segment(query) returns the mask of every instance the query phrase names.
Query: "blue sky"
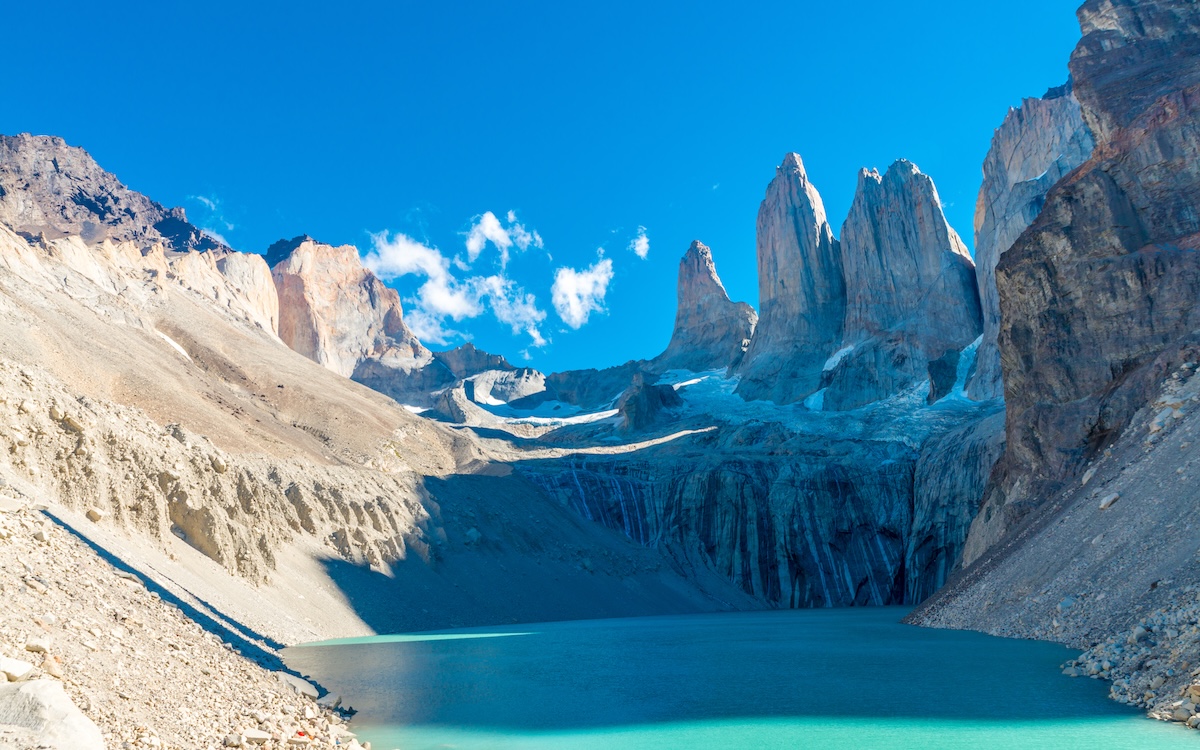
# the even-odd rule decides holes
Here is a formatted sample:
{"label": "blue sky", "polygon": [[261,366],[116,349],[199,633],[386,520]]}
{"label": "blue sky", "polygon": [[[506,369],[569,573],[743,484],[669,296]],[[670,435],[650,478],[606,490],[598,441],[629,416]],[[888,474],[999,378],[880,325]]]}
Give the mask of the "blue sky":
{"label": "blue sky", "polygon": [[1066,61],[1079,35],[1073,12],[1079,0],[790,2],[740,4],[640,2],[603,3],[22,3],[6,8],[5,74],[0,105],[0,132],[57,134],[86,149],[127,184],[168,205],[184,205],[194,221],[224,236],[237,249],[262,252],[273,240],[305,233],[334,244],[354,243],[395,281],[417,325],[452,344],[462,332],[483,348],[546,370],[608,365],[661,352],[673,327],[677,262],[694,237],[710,245],[731,296],[757,304],[754,229],[758,203],[785,151],[799,151],[838,231],[852,198],[857,170],[908,157],[934,178],[952,224],[969,244],[982,158],[1008,108],[1067,79]]}

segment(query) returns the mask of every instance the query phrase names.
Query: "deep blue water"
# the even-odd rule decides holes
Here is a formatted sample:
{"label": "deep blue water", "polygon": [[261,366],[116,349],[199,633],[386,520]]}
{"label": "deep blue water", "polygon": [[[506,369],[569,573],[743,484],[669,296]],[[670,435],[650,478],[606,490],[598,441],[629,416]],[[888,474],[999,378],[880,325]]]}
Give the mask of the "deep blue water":
{"label": "deep blue water", "polygon": [[345,640],[288,649],[286,662],[341,695],[359,711],[352,726],[378,750],[442,748],[646,749],[650,748],[912,748],[917,750],[1007,748],[1200,749],[1200,733],[1144,718],[1141,714],[1107,699],[1107,683],[1061,676],[1060,664],[1076,653],[1055,644],[994,638],[974,633],[925,629],[898,624],[903,610],[874,608],[759,612],[556,623]]}

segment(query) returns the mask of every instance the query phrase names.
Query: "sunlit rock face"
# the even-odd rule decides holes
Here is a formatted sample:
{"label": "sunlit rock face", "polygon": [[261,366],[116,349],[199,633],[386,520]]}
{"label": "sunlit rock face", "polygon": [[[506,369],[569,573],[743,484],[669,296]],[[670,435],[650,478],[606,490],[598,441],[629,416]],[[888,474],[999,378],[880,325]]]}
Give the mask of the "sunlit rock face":
{"label": "sunlit rock face", "polygon": [[835,410],[851,409],[891,395],[929,378],[929,364],[949,353],[960,351],[980,335],[982,324],[974,268],[967,249],[945,219],[934,183],[911,163],[903,160],[895,162],[883,175],[873,170],[860,171],[857,191],[841,235],[841,259],[847,297],[841,356],[828,370],[824,407]]}
{"label": "sunlit rock face", "polygon": [[731,301],[717,273],[711,250],[699,241],[694,241],[680,262],[677,290],[677,310],[673,334],[667,349],[651,362],[651,367],[659,370],[684,369],[699,372],[736,366],[741,360],[757,322],[757,314],[748,304]]}
{"label": "sunlit rock face", "polygon": [[230,252],[222,254],[216,262],[217,268],[231,286],[239,290],[243,296],[253,319],[261,328],[273,334],[277,332],[279,319],[279,301],[271,270],[261,255],[249,253]]}
{"label": "sunlit rock face", "polygon": [[168,249],[179,252],[216,249],[224,246],[188,223],[183,208],[169,209],[124,185],[112,174],[102,169],[85,150],[67,145],[60,137],[21,135],[0,137],[0,221],[22,233],[34,235],[44,234],[51,239],[74,235],[91,244],[107,239],[117,242],[129,241],[144,244],[160,242]]}
{"label": "sunlit rock face", "polygon": [[759,210],[757,222],[757,250],[760,304],[758,325],[739,370],[741,381],[739,392],[749,399],[764,399],[786,404],[800,401],[820,388],[823,362],[841,343],[846,299],[839,246],[827,220],[821,196],[810,182],[799,155],[790,152],[778,168]]}
{"label": "sunlit rock face", "polygon": [[[161,263],[173,282],[253,321],[259,328],[273,336],[277,328],[278,300],[269,270],[260,255],[236,252],[188,222],[182,208],[168,208],[129,188],[102,167],[83,149],[67,145],[61,138],[23,134],[15,136],[0,136],[0,221],[26,237],[37,241],[73,238],[90,251],[63,256],[75,269],[94,279],[130,271],[128,261],[148,267]],[[144,261],[121,257],[134,248]],[[113,248],[125,248],[114,256]]]}
{"label": "sunlit rock face", "polygon": [[1071,59],[1070,68],[1083,119],[1097,143],[1090,159],[1051,189],[1035,222],[1000,259],[996,273],[1001,315],[999,343],[1008,416],[1008,447],[968,545],[968,559],[975,559],[1024,519],[1045,497],[1054,497],[1091,456],[1117,438],[1135,412],[1151,402],[1161,376],[1151,372],[1156,357],[1188,340],[1200,326],[1200,117],[1200,6],[1187,0],[1089,0],[1078,10],[1083,36]]}
{"label": "sunlit rock face", "polygon": [[976,369],[968,385],[968,394],[979,401],[1003,396],[999,350],[997,344],[1000,322],[1000,307],[994,271],[1000,257],[1041,212],[1047,193],[1059,180],[1090,157],[1094,144],[1077,101],[1069,84],[1049,91],[1044,97],[1026,99],[1019,107],[1011,109],[995,133],[983,167],[983,178],[975,213],[975,260],[985,331],[976,358]]}
{"label": "sunlit rock face", "polygon": [[358,379],[364,374],[375,383],[372,387],[391,395],[385,379],[393,372],[407,391],[407,376],[432,362],[432,354],[420,343],[403,322],[399,295],[363,266],[357,250],[352,246],[333,247],[305,236],[277,243],[268,250],[267,262],[273,264],[273,276],[279,299],[279,336],[290,348],[341,375]]}

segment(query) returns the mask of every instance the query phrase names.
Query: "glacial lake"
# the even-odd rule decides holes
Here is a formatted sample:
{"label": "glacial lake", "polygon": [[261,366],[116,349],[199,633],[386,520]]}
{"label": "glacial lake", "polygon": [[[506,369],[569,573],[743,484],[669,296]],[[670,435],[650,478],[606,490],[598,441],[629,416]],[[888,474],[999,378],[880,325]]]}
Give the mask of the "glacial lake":
{"label": "glacial lake", "polygon": [[1138,750],[1200,747],[1200,733],[1144,718],[1140,712],[1107,699],[1107,682],[1061,676],[1060,664],[1077,653],[1054,644],[994,638],[974,633],[925,629],[899,624],[904,609],[876,608],[759,612],[567,622],[342,640],[290,648],[284,655],[289,666],[316,679],[358,710],[351,727],[376,750],[489,749],[687,750],[771,748],[969,750],[1006,748]]}

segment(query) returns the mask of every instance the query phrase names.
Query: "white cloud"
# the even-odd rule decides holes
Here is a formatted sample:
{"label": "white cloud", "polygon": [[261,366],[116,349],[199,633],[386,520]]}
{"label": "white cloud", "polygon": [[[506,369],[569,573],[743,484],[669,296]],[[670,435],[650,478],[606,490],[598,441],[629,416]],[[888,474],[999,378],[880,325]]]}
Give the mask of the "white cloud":
{"label": "white cloud", "polygon": [[471,227],[467,233],[466,246],[469,263],[474,263],[490,241],[500,253],[500,265],[502,269],[506,267],[510,258],[510,250],[514,245],[523,252],[530,247],[543,248],[544,244],[540,234],[535,230],[529,230],[522,224],[518,222],[515,210],[506,213],[507,227],[491,211],[487,211],[473,219]]}
{"label": "white cloud", "polygon": [[646,259],[649,253],[650,245],[646,232],[646,228],[640,225],[636,236],[629,244],[628,249],[634,252],[641,259]]}
{"label": "white cloud", "polygon": [[450,276],[448,260],[436,249],[430,247],[402,233],[396,233],[389,238],[389,233],[385,231],[377,234],[371,234],[373,249],[364,256],[363,261],[364,265],[382,279],[389,280],[412,274],[421,274],[432,279],[445,279]]}
{"label": "white cloud", "polygon": [[590,267],[581,271],[572,268],[564,267],[557,269],[552,289],[552,302],[557,313],[567,325],[574,329],[578,329],[587,323],[591,312],[604,312],[604,299],[607,291],[607,287],[613,276],[612,260],[603,257]]}
{"label": "white cloud", "polygon": [[[382,232],[372,235],[373,247],[363,258],[364,265],[382,279],[391,280],[408,275],[425,276],[426,280],[418,289],[415,297],[406,300],[405,321],[419,339],[428,343],[443,344],[454,338],[468,338],[464,333],[447,327],[448,319],[456,322],[477,317],[490,308],[496,319],[512,328],[513,332],[528,334],[536,348],[546,343],[539,327],[546,314],[537,307],[536,297],[503,275],[457,278],[451,269],[451,261],[439,251],[401,233],[392,235]],[[456,259],[454,266],[461,270],[469,270],[468,265]]]}
{"label": "white cloud", "polygon": [[469,261],[474,262],[490,240],[500,252],[503,266],[507,263],[509,249],[512,245],[512,240],[495,215],[490,210],[476,218],[468,233],[466,243]]}

